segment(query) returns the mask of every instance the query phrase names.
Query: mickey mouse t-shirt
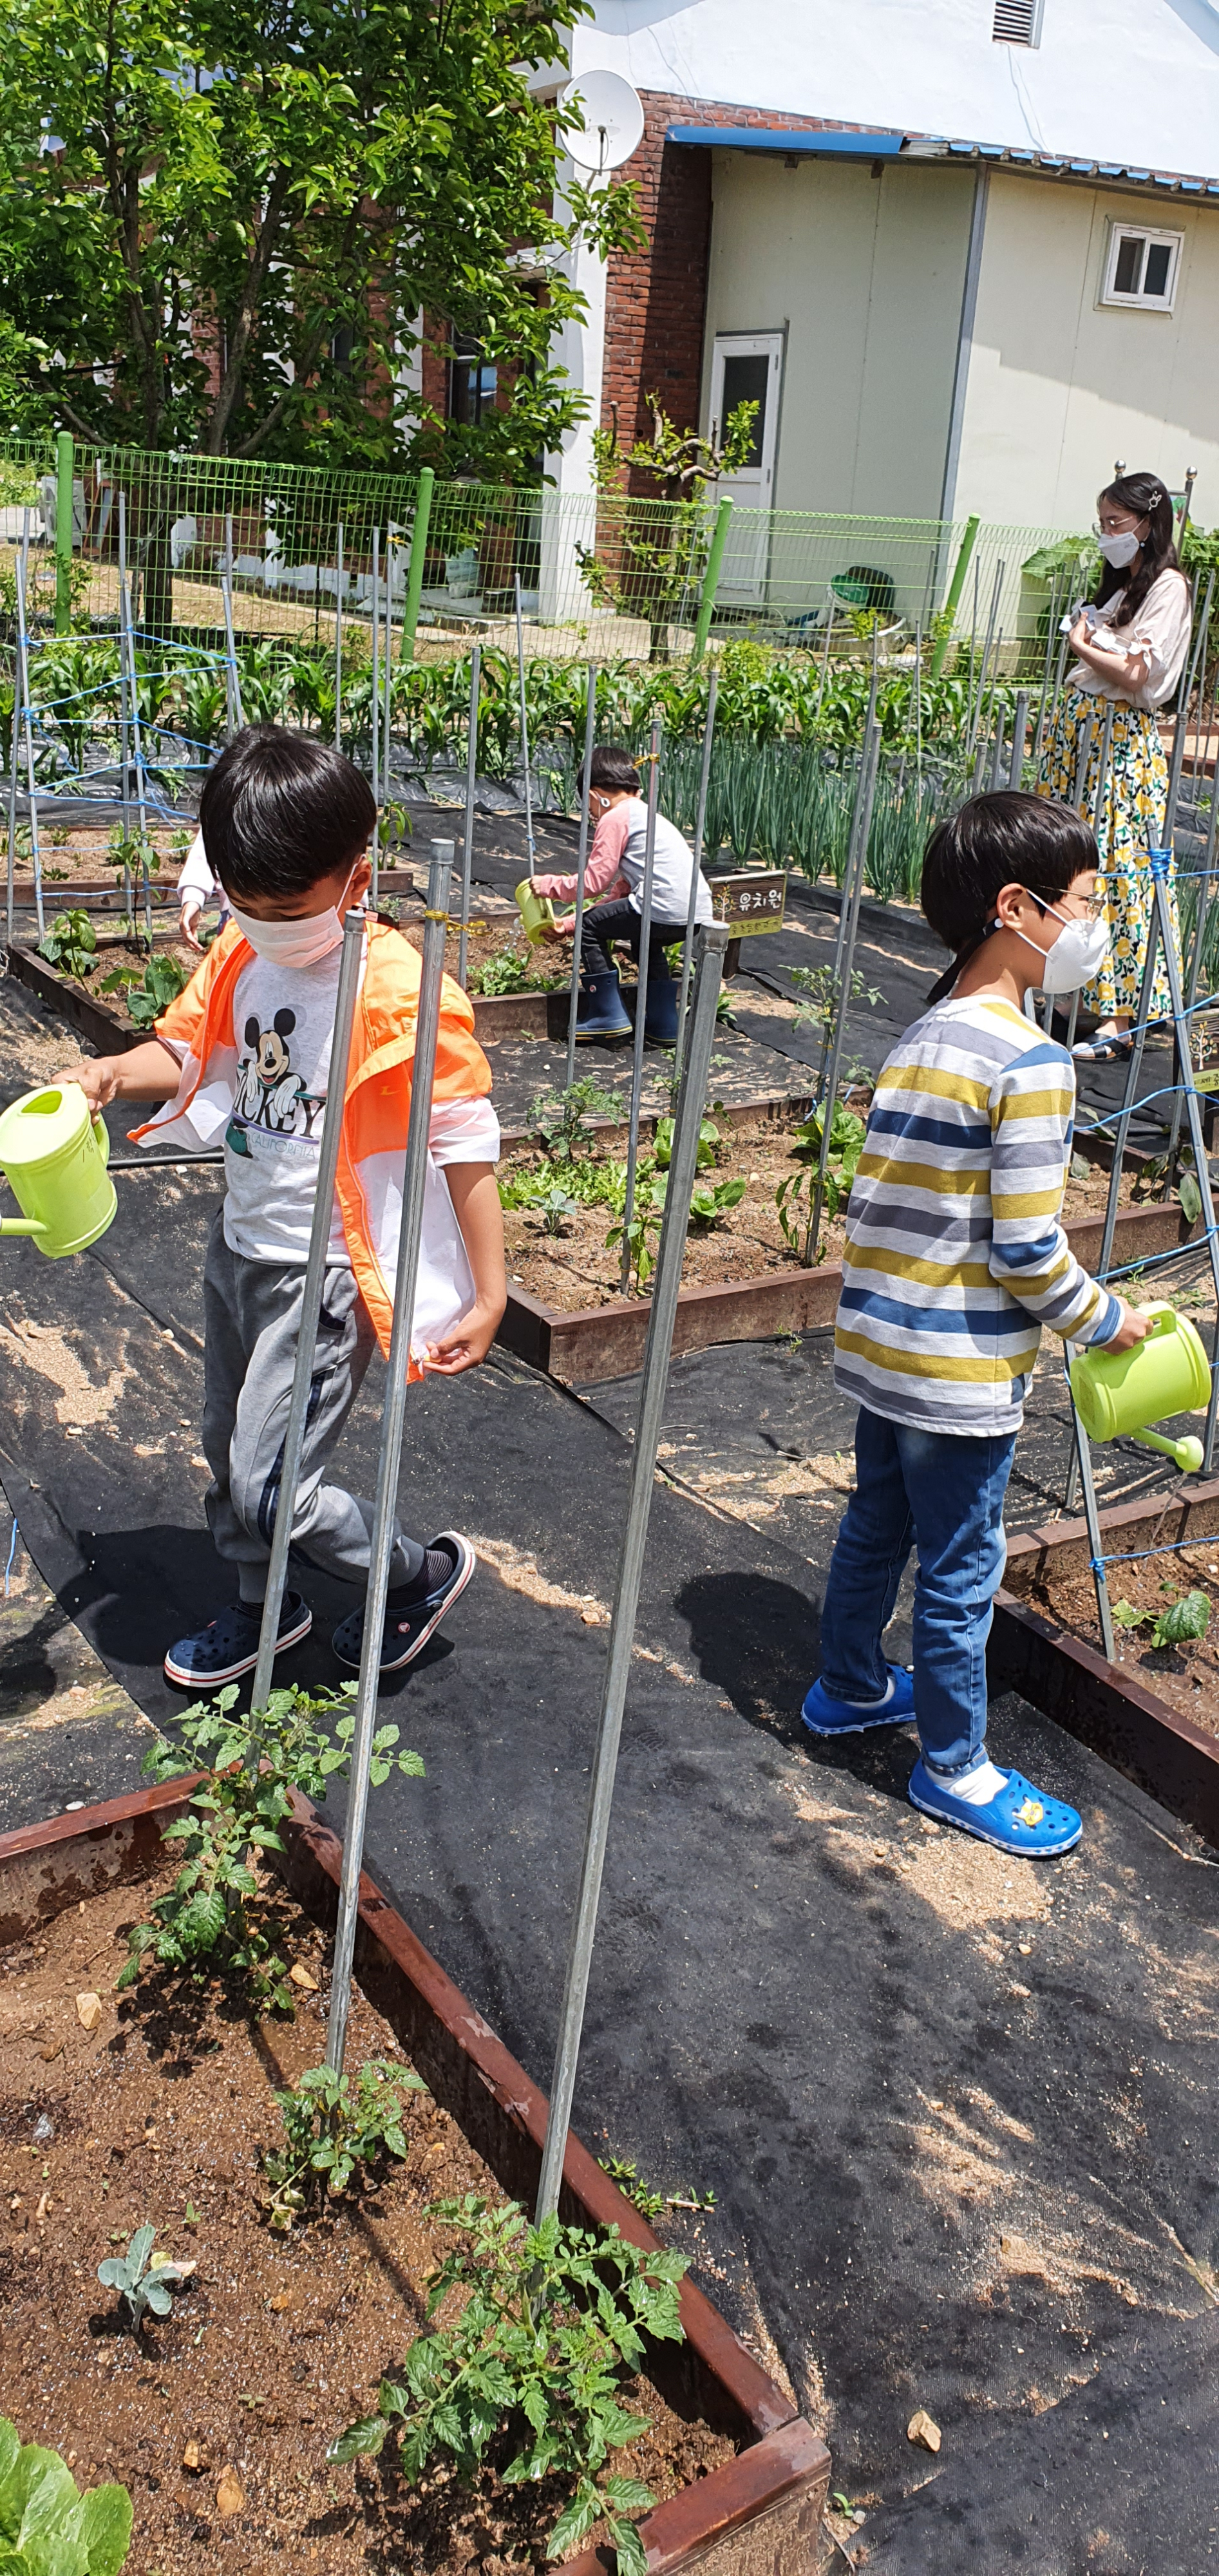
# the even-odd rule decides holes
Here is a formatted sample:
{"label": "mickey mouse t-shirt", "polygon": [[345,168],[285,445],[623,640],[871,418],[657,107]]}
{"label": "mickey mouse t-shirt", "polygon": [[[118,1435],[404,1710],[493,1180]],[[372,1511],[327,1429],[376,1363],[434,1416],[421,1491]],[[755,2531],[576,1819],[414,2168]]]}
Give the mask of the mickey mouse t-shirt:
{"label": "mickey mouse t-shirt", "polygon": [[[249,1258],[271,1262],[305,1262],[308,1254],[342,948],[338,945],[313,967],[288,971],[256,956],[239,976],[234,991],[234,1027],[239,1049],[234,1099],[224,1138],[226,1189],[224,1232],[229,1248]],[[338,1263],[348,1259],[340,1208],[335,1196],[328,1256]]]}

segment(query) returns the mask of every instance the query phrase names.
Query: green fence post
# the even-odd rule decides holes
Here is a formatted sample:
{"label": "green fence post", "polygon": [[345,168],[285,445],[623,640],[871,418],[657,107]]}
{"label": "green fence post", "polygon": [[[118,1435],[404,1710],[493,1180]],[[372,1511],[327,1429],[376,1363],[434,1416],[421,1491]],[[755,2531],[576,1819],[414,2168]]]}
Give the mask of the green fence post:
{"label": "green fence post", "polygon": [[931,675],[933,679],[940,676],[952,636],[952,624],[976,541],[980,524],[980,515],[973,515],[968,519],[956,564],[950,582],[943,613],[947,621],[932,660]]}
{"label": "green fence post", "polygon": [[732,506],[731,499],[725,498],[720,501],[710,545],[707,566],[701,593],[691,662],[696,665],[701,659],[707,643],[718,587]]}
{"label": "green fence post", "polygon": [[433,468],[425,467],[420,472],[412,532],[406,596],[400,639],[400,662],[413,661],[433,491],[435,477]]}
{"label": "green fence post", "polygon": [[55,633],[66,636],[70,631],[71,599],[71,567],[73,523],[74,442],[72,434],[60,431],[57,438],[57,453]]}

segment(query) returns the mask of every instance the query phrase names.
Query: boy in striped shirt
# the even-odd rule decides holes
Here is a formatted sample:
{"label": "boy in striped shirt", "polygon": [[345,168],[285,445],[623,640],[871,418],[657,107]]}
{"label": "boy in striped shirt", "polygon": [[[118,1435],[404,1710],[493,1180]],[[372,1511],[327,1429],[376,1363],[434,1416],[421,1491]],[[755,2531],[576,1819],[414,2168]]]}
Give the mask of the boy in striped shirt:
{"label": "boy in striped shirt", "polygon": [[[915,1718],[922,1749],[909,1786],[913,1804],[1005,1849],[1042,1856],[1069,1849],[1083,1830],[1077,1813],[992,1764],[986,1751],[986,1641],[1005,1558],[1002,1506],[1043,1323],[1067,1340],[1125,1350],[1146,1336],[1149,1319],[1089,1278],[1072,1255],[1059,1219],[1075,1108],[1072,1059],[1023,1015],[1027,989],[1069,993],[1095,974],[1109,936],[1096,906],[1096,842],[1071,808],[1010,791],[974,798],[933,834],[923,867],[922,910],[956,958],[880,1073],[849,1206],[836,1334],[835,1383],[858,1401],[857,1483],[838,1533],[822,1617],[823,1668],[802,1713],[812,1732],[828,1737]],[[913,1675],[885,1663],[880,1644],[912,1545],[917,1548]]]}

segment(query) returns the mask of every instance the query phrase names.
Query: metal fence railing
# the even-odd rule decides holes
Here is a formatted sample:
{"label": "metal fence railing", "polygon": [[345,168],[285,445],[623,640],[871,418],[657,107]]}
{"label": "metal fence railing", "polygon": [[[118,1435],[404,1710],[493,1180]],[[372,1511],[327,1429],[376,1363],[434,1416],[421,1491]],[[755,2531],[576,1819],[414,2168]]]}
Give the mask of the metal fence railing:
{"label": "metal fence railing", "polygon": [[[601,661],[683,658],[692,647],[712,549],[715,497],[696,508],[629,496],[494,489],[410,475],[75,447],[71,460],[71,609],[76,626],[114,630],[118,621],[119,496],[123,495],[136,627],[204,642],[222,633],[221,570],[230,547],[235,618],[241,634],[322,645],[340,623],[355,655],[369,638],[374,575],[383,612],[387,587],[395,641],[423,661],[453,657],[473,640],[512,645],[517,582],[532,656]],[[837,661],[871,655],[873,629],[882,659],[912,656],[918,637],[980,657],[1007,676],[1035,676],[1059,613],[1085,584],[1087,541],[1045,528],[1004,528],[967,522],[733,510],[715,583],[713,631]],[[26,510],[31,513],[35,575],[30,613],[40,623],[48,612],[63,477],[52,442],[0,442],[0,615]]]}

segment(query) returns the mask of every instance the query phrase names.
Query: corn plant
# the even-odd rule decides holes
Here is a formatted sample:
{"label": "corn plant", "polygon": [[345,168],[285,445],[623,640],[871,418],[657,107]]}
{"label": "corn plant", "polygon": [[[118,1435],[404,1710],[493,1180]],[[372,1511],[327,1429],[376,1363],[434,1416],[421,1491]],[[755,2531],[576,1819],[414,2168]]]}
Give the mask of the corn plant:
{"label": "corn plant", "polygon": [[[254,1866],[264,1852],[283,1850],[282,1826],[290,1813],[293,1788],[316,1800],[324,1798],[331,1778],[347,1779],[353,1730],[355,1683],[312,1696],[295,1685],[271,1691],[265,1712],[235,1714],[236,1686],[225,1687],[211,1702],[192,1704],[178,1722],[178,1742],[154,1744],[141,1768],[158,1782],[203,1768],[207,1779],[189,1798],[187,1813],[165,1829],[163,1840],[183,1844],[183,1865],[174,1883],[129,1934],[129,1957],[116,1982],[120,1989],[136,1983],[146,1962],[199,1978],[210,1973],[239,1975],[256,2004],[291,2015],[296,2004],[286,1967],[261,1916],[250,1908],[260,1889]],[[397,1750],[400,1728],[386,1724],[374,1735],[370,1778],[379,1787],[395,1768],[404,1775],[422,1776],[420,1755]]]}
{"label": "corn plant", "polygon": [[0,2564],[5,2576],[117,2576],[129,2552],[133,2517],[130,2495],[122,2485],[109,2484],[80,2493],[68,2465],[56,2451],[33,2444],[23,2445],[12,2421],[0,2417]]}
{"label": "corn plant", "polygon": [[[593,2231],[563,2225],[555,2214],[534,2227],[514,2202],[497,2209],[472,2195],[438,2204],[432,2214],[464,2239],[428,2279],[429,2330],[411,2343],[398,2372],[381,2379],[375,2412],[349,2425],[329,2448],[332,2463],[378,2454],[392,2440],[402,2478],[416,2486],[433,2457],[448,2452],[466,2480],[477,2474],[494,2442],[512,2450],[498,2476],[507,2487],[562,2479],[572,2490],[547,2539],[551,2561],[570,2556],[598,2521],[603,2521],[622,2576],[644,2576],[646,2558],[636,2519],[655,2499],[642,2481],[604,2473],[608,2454],[641,2437],[649,2421],[621,2404],[620,2382],[647,2360],[644,2339],[682,2340],[677,2291],[686,2259],[667,2251],[637,2249],[613,2230]],[[451,2291],[465,2294],[459,2316],[447,2328],[430,2324]]]}

